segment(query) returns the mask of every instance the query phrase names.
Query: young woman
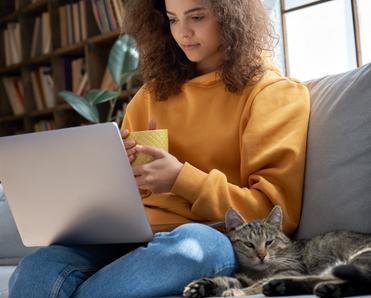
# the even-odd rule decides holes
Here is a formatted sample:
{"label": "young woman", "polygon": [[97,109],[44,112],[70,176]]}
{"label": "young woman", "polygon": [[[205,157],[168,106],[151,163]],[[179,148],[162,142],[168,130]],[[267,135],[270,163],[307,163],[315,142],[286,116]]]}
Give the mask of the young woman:
{"label": "young woman", "polygon": [[170,232],[156,234],[153,241],[136,249],[117,245],[74,247],[56,245],[41,249],[21,261],[10,281],[10,297],[156,297],[180,294],[189,282],[203,276],[232,275],[237,268],[232,247],[225,235],[203,224],[189,222],[206,222],[223,220],[225,211],[232,206],[247,219],[265,217],[274,204],[280,204],[284,213],[284,226],[287,233],[293,232],[299,221],[309,107],[308,92],[303,84],[281,76],[276,68],[268,62],[272,40],[268,20],[260,0],[208,0],[134,0],[127,3],[127,31],[136,37],[141,53],[141,69],[145,83],[128,106],[122,132],[124,139],[130,131],[147,129],[148,127],[167,128],[169,133],[169,153],[149,146],[140,146],[128,141],[124,143],[130,160],[134,160],[136,153],[141,152],[152,155],[155,159],[147,164],[133,168],[138,187],[146,193],[143,200],[151,224],[179,224],[177,228]]}

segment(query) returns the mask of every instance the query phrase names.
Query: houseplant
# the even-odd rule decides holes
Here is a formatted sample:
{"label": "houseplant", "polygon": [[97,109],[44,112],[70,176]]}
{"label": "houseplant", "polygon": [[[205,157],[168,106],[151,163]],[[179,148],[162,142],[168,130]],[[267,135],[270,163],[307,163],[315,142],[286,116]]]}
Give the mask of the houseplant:
{"label": "houseplant", "polygon": [[[111,90],[93,89],[88,92],[85,96],[81,96],[69,91],[62,91],[58,93],[64,100],[70,104],[72,108],[76,111],[83,117],[89,121],[95,123],[107,121],[113,121],[113,112],[118,96],[121,94],[123,85],[127,85],[130,80],[137,70],[139,62],[139,55],[134,38],[126,34],[118,38],[111,49],[108,60],[108,68],[111,74],[113,80],[117,86],[117,90]],[[109,110],[107,115],[104,120],[100,118],[97,105],[105,102],[109,102]]]}

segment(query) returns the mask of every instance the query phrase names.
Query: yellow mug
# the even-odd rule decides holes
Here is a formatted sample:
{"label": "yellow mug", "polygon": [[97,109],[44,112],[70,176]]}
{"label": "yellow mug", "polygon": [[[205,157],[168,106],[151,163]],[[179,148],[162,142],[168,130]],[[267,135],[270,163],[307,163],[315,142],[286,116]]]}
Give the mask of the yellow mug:
{"label": "yellow mug", "polygon": [[[126,140],[135,140],[137,144],[153,146],[164,150],[168,152],[168,129],[153,129],[155,130],[134,131],[130,132]],[[132,164],[134,166],[141,165],[149,162],[153,160],[153,157],[149,155],[141,153],[137,153],[135,159]]]}

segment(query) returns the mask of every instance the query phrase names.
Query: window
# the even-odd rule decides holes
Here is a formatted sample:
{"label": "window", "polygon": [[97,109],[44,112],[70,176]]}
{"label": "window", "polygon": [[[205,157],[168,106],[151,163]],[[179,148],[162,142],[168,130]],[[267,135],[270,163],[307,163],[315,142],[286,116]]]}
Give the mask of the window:
{"label": "window", "polygon": [[361,54],[361,58],[362,64],[371,63],[371,33],[370,29],[371,27],[371,0],[357,0],[357,7],[359,18],[360,45]]}
{"label": "window", "polygon": [[284,1],[284,7],[286,10],[291,9],[296,7],[301,6],[312,3],[317,1],[319,0],[288,0]]}
{"label": "window", "polygon": [[[264,4],[275,28],[275,34],[276,34],[280,37],[283,35],[282,30],[281,13],[280,2],[276,0],[264,0]],[[282,38],[279,38],[277,44],[275,44],[274,51],[273,61],[276,66],[280,69],[281,73],[285,73],[284,47],[283,43]]]}
{"label": "window", "polygon": [[293,11],[285,14],[286,26],[286,50],[288,55],[287,68],[291,76],[306,80],[313,78],[346,71],[355,68],[357,65],[353,30],[352,12],[349,0],[337,0],[311,6],[307,8]]}
{"label": "window", "polygon": [[[304,81],[330,74],[343,72],[371,62],[371,6],[371,0],[263,0],[271,15],[273,10],[281,12],[281,18],[274,17],[278,34],[282,30],[281,40],[283,45],[275,48],[275,56],[283,62],[285,67],[281,67],[286,75],[297,78]],[[277,20],[282,20],[282,24],[277,24]]]}

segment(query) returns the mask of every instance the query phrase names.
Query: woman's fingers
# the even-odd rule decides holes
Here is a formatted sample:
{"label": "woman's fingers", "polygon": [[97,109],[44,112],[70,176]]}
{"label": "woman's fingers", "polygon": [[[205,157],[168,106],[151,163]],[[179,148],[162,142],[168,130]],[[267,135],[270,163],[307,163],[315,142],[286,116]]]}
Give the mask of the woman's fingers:
{"label": "woman's fingers", "polygon": [[130,149],[134,147],[135,147],[136,143],[134,140],[127,140],[129,141],[124,141],[124,145],[126,150]]}
{"label": "woman's fingers", "polygon": [[129,130],[128,129],[125,129],[120,131],[121,132],[121,136],[124,140],[129,134]]}
{"label": "woman's fingers", "polygon": [[138,145],[134,148],[136,148],[136,152],[138,152],[146,154],[151,156],[155,159],[163,158],[165,156],[166,152],[163,151],[163,150],[153,146],[143,145]]}

